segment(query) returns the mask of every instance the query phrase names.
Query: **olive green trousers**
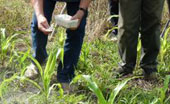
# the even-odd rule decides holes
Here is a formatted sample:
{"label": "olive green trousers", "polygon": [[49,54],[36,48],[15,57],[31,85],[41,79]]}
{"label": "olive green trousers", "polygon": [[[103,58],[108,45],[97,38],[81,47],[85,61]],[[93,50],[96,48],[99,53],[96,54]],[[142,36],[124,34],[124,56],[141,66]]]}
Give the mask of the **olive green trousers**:
{"label": "olive green trousers", "polygon": [[152,72],[157,70],[157,57],[159,53],[160,47],[160,27],[162,14],[164,2],[164,0],[119,0],[120,5],[119,12],[120,15],[119,20],[118,41],[119,53],[122,61],[120,64],[121,68],[128,71],[133,71],[134,68],[136,63],[137,55],[137,47],[139,35],[139,33],[141,34],[140,39],[141,39],[142,47],[142,52],[141,56],[140,65],[142,69],[147,72]]}

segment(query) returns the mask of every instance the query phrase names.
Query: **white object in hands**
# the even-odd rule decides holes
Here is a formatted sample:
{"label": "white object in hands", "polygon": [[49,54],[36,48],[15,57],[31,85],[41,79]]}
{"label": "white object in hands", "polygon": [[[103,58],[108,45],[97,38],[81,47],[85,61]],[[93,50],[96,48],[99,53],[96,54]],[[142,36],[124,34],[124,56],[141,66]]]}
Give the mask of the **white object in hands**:
{"label": "white object in hands", "polygon": [[60,15],[56,15],[55,18],[57,24],[66,28],[76,28],[78,25],[78,21],[79,23],[78,19],[74,20],[71,20],[72,16],[65,14],[58,14]]}
{"label": "white object in hands", "polygon": [[46,29],[46,31],[51,32],[53,31],[53,27],[48,27],[50,28]]}

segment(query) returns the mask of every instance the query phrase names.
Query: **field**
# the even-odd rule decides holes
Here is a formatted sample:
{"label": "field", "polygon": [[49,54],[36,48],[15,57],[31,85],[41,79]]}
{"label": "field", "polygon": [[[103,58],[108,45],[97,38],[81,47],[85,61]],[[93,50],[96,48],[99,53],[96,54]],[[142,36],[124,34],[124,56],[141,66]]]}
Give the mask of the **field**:
{"label": "field", "polygon": [[[58,63],[55,60],[62,59],[63,47],[63,43],[65,36],[65,29],[61,28],[58,28],[56,33],[52,40],[48,41],[47,51],[50,55],[46,65],[41,67],[31,56],[31,31],[30,27],[33,10],[29,0],[13,0],[9,2],[8,0],[0,0],[0,70],[0,104],[170,104],[170,38],[168,37],[170,28],[167,29],[164,38],[161,39],[161,50],[158,59],[159,62],[158,69],[160,75],[159,80],[145,81],[141,75],[143,70],[139,66],[139,57],[137,63],[133,76],[121,78],[116,78],[114,69],[118,67],[118,63],[120,62],[120,58],[118,54],[118,50],[117,43],[114,43],[107,34],[111,28],[110,23],[108,20],[109,17],[107,0],[97,0],[93,2],[90,7],[85,38],[80,58],[76,70],[76,77],[73,82],[75,89],[74,93],[68,94],[64,94],[60,84],[56,82],[56,71]],[[32,59],[37,64],[41,74],[36,80],[26,79],[23,75],[26,68],[30,63]],[[162,21],[162,29],[163,29],[168,19],[167,4],[165,4]],[[55,14],[59,13],[63,5],[62,3],[56,4]],[[138,56],[140,56],[140,45],[139,43],[138,52]],[[55,82],[55,84],[50,84],[51,82]],[[59,56],[55,56],[57,52]],[[53,19],[52,23],[54,23]]]}

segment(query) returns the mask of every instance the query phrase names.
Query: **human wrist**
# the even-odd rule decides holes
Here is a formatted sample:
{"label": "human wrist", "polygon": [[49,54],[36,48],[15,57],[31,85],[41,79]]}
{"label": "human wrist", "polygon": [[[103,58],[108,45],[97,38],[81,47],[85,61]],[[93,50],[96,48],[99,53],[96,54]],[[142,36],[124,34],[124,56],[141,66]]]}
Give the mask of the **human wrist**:
{"label": "human wrist", "polygon": [[78,15],[79,19],[80,19],[84,17],[85,14],[86,13],[81,10],[78,10],[77,13],[79,16]]}
{"label": "human wrist", "polygon": [[87,8],[81,7],[79,7],[79,11],[83,12],[85,15],[87,12]]}
{"label": "human wrist", "polygon": [[46,17],[42,14],[36,14],[38,20],[40,18],[44,18]]}

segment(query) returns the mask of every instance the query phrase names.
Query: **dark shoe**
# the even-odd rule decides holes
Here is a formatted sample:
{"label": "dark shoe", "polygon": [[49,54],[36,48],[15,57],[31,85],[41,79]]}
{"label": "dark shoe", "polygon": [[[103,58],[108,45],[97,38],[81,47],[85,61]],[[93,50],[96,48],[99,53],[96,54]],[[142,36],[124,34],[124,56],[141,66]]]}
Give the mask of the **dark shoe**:
{"label": "dark shoe", "polygon": [[116,71],[116,76],[119,77],[127,76],[128,75],[132,74],[134,73],[130,70],[126,70],[122,68],[118,68]]}
{"label": "dark shoe", "polygon": [[144,78],[146,80],[157,80],[161,77],[160,76],[158,72],[153,72],[149,73],[143,72]]}

